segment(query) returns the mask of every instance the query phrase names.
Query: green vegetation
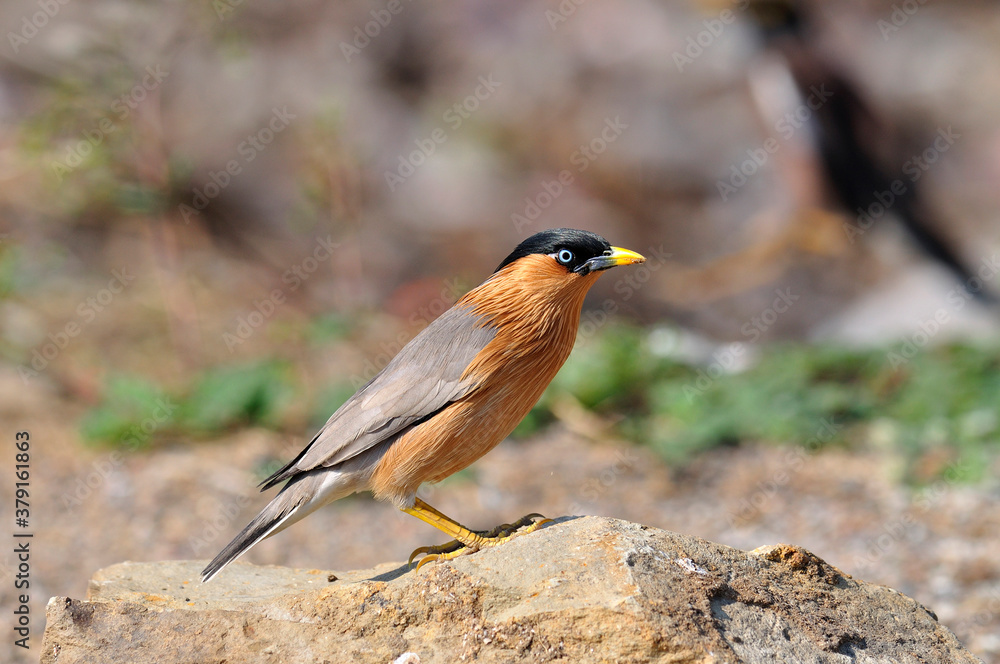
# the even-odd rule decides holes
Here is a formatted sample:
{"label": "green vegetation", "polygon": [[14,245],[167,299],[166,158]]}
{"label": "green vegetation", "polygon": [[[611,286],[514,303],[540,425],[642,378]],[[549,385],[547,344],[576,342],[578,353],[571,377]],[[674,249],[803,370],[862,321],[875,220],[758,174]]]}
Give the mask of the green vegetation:
{"label": "green vegetation", "polygon": [[0,297],[5,297],[18,290],[22,280],[20,265],[19,253],[14,248],[6,246],[7,235],[3,233],[0,237]]}
{"label": "green vegetation", "polygon": [[964,456],[979,457],[999,440],[1000,349],[955,344],[920,351],[908,361],[899,347],[862,350],[824,346],[780,345],[764,348],[757,362],[742,372],[725,371],[726,359],[696,367],[653,352],[646,332],[632,327],[615,327],[594,338],[581,342],[531,415],[515,433],[524,436],[554,418],[552,405],[568,394],[592,411],[611,420],[624,416],[616,425],[619,433],[639,444],[648,444],[669,461],[681,461],[693,453],[713,447],[755,441],[804,444],[820,435],[824,443],[888,445],[913,456],[936,446],[945,446]]}
{"label": "green vegetation", "polygon": [[80,426],[84,440],[134,448],[145,447],[156,437],[169,433],[186,436],[205,436],[236,427],[250,425],[276,427],[281,423],[283,414],[293,394],[289,366],[284,362],[266,361],[211,369],[196,377],[191,387],[180,394],[173,394],[140,378],[119,376],[110,378],[101,403],[87,413]]}
{"label": "green vegetation", "polygon": [[[934,448],[975,461],[994,450],[1000,433],[1000,349],[954,344],[921,351],[907,361],[898,348],[854,350],[823,346],[783,345],[768,347],[743,371],[726,371],[727,359],[696,366],[654,351],[650,333],[636,327],[612,326],[590,339],[581,341],[538,405],[515,432],[515,436],[528,436],[555,420],[558,401],[571,397],[588,410],[612,422],[618,435],[652,448],[672,463],[682,461],[704,449],[752,441],[797,444],[868,445],[885,446],[914,458]],[[190,388],[172,396],[177,404],[168,424],[158,430],[189,436],[205,436],[238,426],[290,426],[288,408],[294,397],[307,400],[310,425],[317,427],[354,392],[349,385],[332,385],[313,395],[298,395],[287,362],[270,361],[210,370],[196,379]],[[163,390],[133,377],[111,380],[103,402],[83,420],[85,438],[120,443],[167,396]],[[330,337],[339,337],[341,321],[330,319]]]}
{"label": "green vegetation", "polygon": [[181,405],[179,411],[179,420],[182,426],[197,432],[212,433],[243,423],[274,427],[280,421],[282,411],[292,395],[288,366],[284,362],[269,361],[213,369],[202,375]]}
{"label": "green vegetation", "polygon": [[[147,446],[158,425],[167,424],[168,417],[162,413],[170,410],[169,397],[161,388],[139,377],[127,376],[116,376],[109,379],[102,404],[90,410],[81,422],[81,434],[86,441],[114,441],[121,447],[141,448]],[[142,430],[146,421],[146,431]]]}

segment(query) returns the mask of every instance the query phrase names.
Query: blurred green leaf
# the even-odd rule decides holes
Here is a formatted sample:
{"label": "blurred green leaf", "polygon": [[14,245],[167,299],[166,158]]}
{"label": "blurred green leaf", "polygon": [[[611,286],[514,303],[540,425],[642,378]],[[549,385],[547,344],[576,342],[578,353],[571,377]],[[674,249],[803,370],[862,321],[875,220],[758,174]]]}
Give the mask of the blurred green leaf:
{"label": "blurred green leaf", "polygon": [[340,340],[348,336],[353,328],[353,321],[351,317],[336,313],[331,313],[316,318],[309,327],[308,335],[311,342],[318,345]]}
{"label": "blurred green leaf", "polygon": [[122,182],[115,194],[115,206],[122,212],[128,214],[141,214],[153,216],[161,213],[165,206],[164,192],[149,187],[132,183]]}
{"label": "blurred green leaf", "polygon": [[170,409],[164,409],[163,404],[169,404],[169,399],[163,390],[142,378],[127,376],[116,376],[109,379],[102,403],[89,411],[81,422],[81,434],[85,441],[111,443],[121,446],[144,447],[148,445],[154,431],[168,425]]}
{"label": "blurred green leaf", "polygon": [[289,369],[286,363],[277,361],[265,361],[242,365],[221,367],[210,370],[203,375],[182,405],[180,417],[184,426],[197,431],[211,432],[225,429],[239,424],[274,425],[282,407],[291,396],[293,392],[289,377]]}
{"label": "blurred green leaf", "polygon": [[[728,372],[715,365],[693,365],[655,353],[646,330],[622,325],[610,325],[580,343],[534,409],[515,430],[514,436],[530,435],[555,420],[554,404],[568,395],[599,416],[616,423],[617,434],[655,450],[670,463],[681,463],[703,450],[748,442],[836,445],[867,444],[897,450],[908,460],[903,474],[917,483],[929,481],[936,473],[955,472],[948,459],[962,460],[962,480],[980,477],[1000,438],[1000,349],[957,344],[923,350],[902,364],[893,360],[895,348],[847,349],[827,346],[781,345],[764,348],[753,365],[740,372]],[[277,427],[295,390],[286,361],[270,360],[206,371],[182,399],[170,429],[187,433],[209,433],[246,424]],[[103,401],[86,415],[81,428],[86,440],[129,441],[165,395],[163,390],[139,378],[117,377],[110,380]],[[317,429],[355,390],[347,384],[334,384],[313,398],[311,426]],[[316,322],[308,334],[314,338],[345,334],[350,321],[331,315]]]}
{"label": "blurred green leaf", "polygon": [[931,447],[945,445],[963,455],[974,455],[985,446],[995,446],[1000,438],[1000,417],[996,416],[1000,395],[1000,349],[959,344],[923,350],[902,365],[891,361],[894,348],[850,349],[828,346],[778,345],[765,348],[755,365],[741,372],[728,372],[717,365],[697,366],[653,354],[644,331],[624,326],[609,326],[593,338],[581,342],[536,407],[514,435],[525,435],[555,419],[550,406],[563,394],[570,394],[588,408],[619,421],[618,434],[653,448],[670,462],[682,461],[701,450],[751,441],[805,444],[826,426],[836,434],[822,436],[824,445],[882,439],[891,424],[893,444],[913,459]]}
{"label": "blurred green leaf", "polygon": [[0,237],[0,297],[7,297],[12,293],[17,291],[23,282],[21,270],[19,269],[20,257],[19,253],[15,247],[11,246],[11,238],[8,236],[4,237]]}

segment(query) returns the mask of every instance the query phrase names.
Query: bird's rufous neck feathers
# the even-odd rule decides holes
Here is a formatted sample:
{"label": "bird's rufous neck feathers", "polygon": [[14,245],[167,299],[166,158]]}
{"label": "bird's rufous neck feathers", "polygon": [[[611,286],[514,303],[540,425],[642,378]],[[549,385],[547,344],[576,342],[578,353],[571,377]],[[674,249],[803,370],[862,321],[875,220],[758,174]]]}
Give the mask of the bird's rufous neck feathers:
{"label": "bird's rufous neck feathers", "polygon": [[585,296],[600,275],[600,272],[581,275],[569,272],[550,257],[538,254],[524,257],[506,266],[482,284],[468,293],[458,302],[458,306],[471,306],[474,312],[499,329],[517,330],[530,336],[550,333],[553,327],[571,326],[574,337]]}

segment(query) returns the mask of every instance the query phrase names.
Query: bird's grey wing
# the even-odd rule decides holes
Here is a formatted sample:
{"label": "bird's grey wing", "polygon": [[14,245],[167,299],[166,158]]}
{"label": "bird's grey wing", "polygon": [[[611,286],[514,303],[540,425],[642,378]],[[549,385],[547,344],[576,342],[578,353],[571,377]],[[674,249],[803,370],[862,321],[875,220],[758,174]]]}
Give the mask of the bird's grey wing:
{"label": "bird's grey wing", "polygon": [[400,433],[444,408],[450,403],[467,395],[476,385],[472,379],[462,379],[462,375],[474,358],[495,336],[495,329],[467,307],[454,306],[441,315],[413,339],[373,378],[335,412],[307,447],[294,459],[262,483],[262,488],[266,489],[297,474],[319,467],[336,465]]}

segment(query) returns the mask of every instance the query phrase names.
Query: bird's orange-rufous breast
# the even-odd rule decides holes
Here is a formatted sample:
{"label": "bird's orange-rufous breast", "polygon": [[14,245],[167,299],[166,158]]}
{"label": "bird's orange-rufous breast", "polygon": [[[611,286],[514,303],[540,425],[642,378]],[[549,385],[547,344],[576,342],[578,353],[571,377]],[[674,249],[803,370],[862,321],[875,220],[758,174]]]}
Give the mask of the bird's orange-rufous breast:
{"label": "bird's orange-rufous breast", "polygon": [[440,480],[466,467],[492,449],[510,433],[531,409],[569,355],[575,341],[583,300],[600,273],[581,275],[570,273],[548,256],[530,255],[510,264],[461,299],[455,306],[464,306],[496,329],[496,336],[471,362],[464,374],[479,383],[466,397],[451,404],[430,419],[414,427],[392,444],[380,461],[372,476],[374,495],[399,501],[413,495],[420,483]]}

